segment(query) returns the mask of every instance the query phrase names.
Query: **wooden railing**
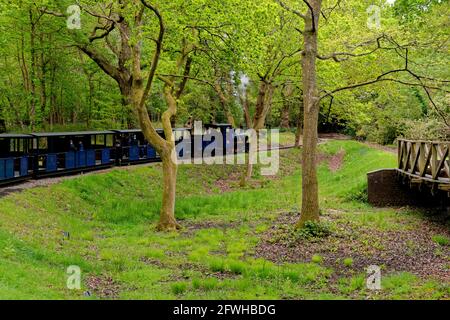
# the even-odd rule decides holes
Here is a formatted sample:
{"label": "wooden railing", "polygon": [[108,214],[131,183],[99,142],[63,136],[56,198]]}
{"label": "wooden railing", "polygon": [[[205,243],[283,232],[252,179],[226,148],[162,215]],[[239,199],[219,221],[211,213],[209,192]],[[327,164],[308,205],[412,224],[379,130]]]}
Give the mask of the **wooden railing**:
{"label": "wooden railing", "polygon": [[418,182],[424,181],[440,184],[450,184],[450,142],[439,142],[417,141],[398,139],[398,156],[399,164],[398,169],[400,172],[410,176]]}

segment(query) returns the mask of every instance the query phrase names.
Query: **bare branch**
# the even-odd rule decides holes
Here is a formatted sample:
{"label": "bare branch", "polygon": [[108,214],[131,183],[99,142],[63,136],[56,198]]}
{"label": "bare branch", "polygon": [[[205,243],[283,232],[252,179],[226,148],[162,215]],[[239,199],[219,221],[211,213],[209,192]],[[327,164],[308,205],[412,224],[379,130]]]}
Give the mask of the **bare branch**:
{"label": "bare branch", "polygon": [[152,60],[151,67],[144,92],[140,104],[141,107],[143,107],[148,96],[150,92],[151,88],[157,68],[162,49],[162,45],[164,37],[165,29],[164,22],[162,17],[159,11],[152,5],[148,4],[145,0],[141,0],[141,3],[155,14],[159,22],[159,33],[158,38],[156,42],[156,49]]}
{"label": "bare branch", "polygon": [[392,43],[392,39],[390,39],[384,34],[373,40],[367,41],[362,44],[356,45],[355,49],[360,47],[366,45],[376,42],[377,46],[373,49],[367,52],[358,54],[351,52],[336,52],[325,56],[317,55],[317,58],[321,60],[327,60],[332,59],[336,62],[340,62],[345,61],[349,59],[349,57],[359,57],[366,56],[372,54],[381,49],[388,50],[397,50],[400,46],[394,42],[396,46],[394,47],[383,47],[381,40],[387,40]]}
{"label": "bare branch", "polygon": [[307,0],[303,0],[303,1],[308,7],[311,14],[312,22],[312,30],[310,31],[315,32],[316,30],[316,19],[313,7],[310,4]]}
{"label": "bare branch", "polygon": [[215,85],[212,83],[206,80],[191,76],[182,75],[166,74],[158,74],[157,77],[162,81],[166,83],[168,82],[168,79],[166,79],[170,77],[173,78],[181,78],[196,81],[203,84],[211,86],[214,90],[215,89]]}
{"label": "bare branch", "polygon": [[39,9],[42,13],[50,15],[57,17],[64,17],[67,16],[62,13],[55,11],[50,10],[46,8],[43,8]]}
{"label": "bare branch", "polygon": [[87,45],[76,44],[75,46],[78,48],[88,56],[107,74],[114,79],[119,82],[121,79],[120,73],[118,69],[113,65],[104,57],[98,52],[95,49],[91,48]]}
{"label": "bare branch", "polygon": [[[340,4],[342,0],[337,0],[336,4],[332,7],[321,10],[321,14],[324,18],[327,22],[329,18],[334,10],[338,7],[340,7]],[[328,15],[324,14],[328,11]]]}
{"label": "bare branch", "polygon": [[302,19],[306,19],[306,16],[299,11],[291,8],[285,4],[285,3],[280,0],[275,0],[282,8],[302,18]]}
{"label": "bare branch", "polygon": [[[99,27],[97,26],[94,30],[92,34],[89,38],[89,40],[91,43],[96,40],[105,38],[106,37],[115,29],[115,23],[111,23],[110,25],[103,27]],[[96,33],[97,30],[104,30],[104,32],[102,34],[98,35]]]}

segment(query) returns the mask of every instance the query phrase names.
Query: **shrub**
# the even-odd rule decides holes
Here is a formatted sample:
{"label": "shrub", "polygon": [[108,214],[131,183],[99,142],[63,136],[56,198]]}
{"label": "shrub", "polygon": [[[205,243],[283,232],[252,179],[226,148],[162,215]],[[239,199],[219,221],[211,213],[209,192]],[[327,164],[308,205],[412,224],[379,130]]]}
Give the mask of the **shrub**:
{"label": "shrub", "polygon": [[233,261],[229,262],[229,269],[232,273],[237,274],[243,274],[245,271],[246,267],[244,263],[240,261]]}
{"label": "shrub", "polygon": [[366,184],[364,184],[364,186],[353,191],[348,194],[346,198],[347,201],[354,201],[364,203],[368,203],[368,185]]}
{"label": "shrub", "polygon": [[213,272],[224,272],[225,270],[225,265],[223,261],[224,260],[218,259],[214,259],[210,261],[209,266],[210,270]]}
{"label": "shrub", "polygon": [[429,119],[425,120],[405,120],[404,123],[405,128],[403,132],[403,136],[409,139],[418,140],[448,140],[450,137],[450,132],[447,126],[441,122],[435,119]]}
{"label": "shrub", "polygon": [[298,237],[303,239],[310,240],[318,239],[327,237],[328,236],[332,234],[330,227],[326,223],[320,222],[311,221],[307,221],[303,227],[298,231]]}
{"label": "shrub", "polygon": [[311,259],[312,262],[318,264],[324,263],[323,262],[323,257],[319,255],[313,255],[313,257]]}
{"label": "shrub", "polygon": [[171,285],[171,289],[174,294],[178,295],[184,293],[187,289],[187,284],[184,282],[176,282]]}
{"label": "shrub", "polygon": [[343,261],[344,266],[349,267],[353,266],[353,259],[351,258],[345,258]]}

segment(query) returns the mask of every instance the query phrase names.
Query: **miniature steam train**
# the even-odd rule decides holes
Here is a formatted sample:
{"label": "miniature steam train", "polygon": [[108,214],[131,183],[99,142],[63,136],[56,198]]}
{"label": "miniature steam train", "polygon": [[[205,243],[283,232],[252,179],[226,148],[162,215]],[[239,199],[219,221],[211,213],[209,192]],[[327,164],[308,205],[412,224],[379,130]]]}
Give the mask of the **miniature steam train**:
{"label": "miniature steam train", "polygon": [[[156,151],[146,140],[141,130],[137,129],[129,130],[114,130],[52,133],[12,134],[0,134],[0,186],[17,183],[26,180],[65,175],[97,170],[118,166],[130,165],[162,161]],[[215,130],[222,135],[223,146],[215,146],[225,149],[232,143],[234,153],[239,152],[235,146],[244,139],[245,151],[248,151],[246,136],[233,133],[229,124],[207,125],[206,130]],[[217,143],[214,139],[204,139],[205,130],[201,137],[195,137],[192,129],[174,129],[175,142],[177,146],[185,138],[201,140],[200,148],[205,149],[212,143]],[[193,149],[188,151],[190,158],[198,154]],[[159,134],[164,138],[164,130],[158,129]],[[183,149],[178,156],[186,156]]]}

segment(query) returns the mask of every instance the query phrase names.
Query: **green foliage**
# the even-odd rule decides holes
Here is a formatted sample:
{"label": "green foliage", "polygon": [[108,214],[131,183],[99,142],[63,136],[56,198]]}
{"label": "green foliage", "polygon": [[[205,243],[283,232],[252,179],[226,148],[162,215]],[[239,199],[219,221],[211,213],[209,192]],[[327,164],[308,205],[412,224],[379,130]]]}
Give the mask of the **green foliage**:
{"label": "green foliage", "polygon": [[209,267],[212,272],[223,272],[226,270],[224,261],[221,259],[217,258],[210,261]]}
{"label": "green foliage", "polygon": [[399,135],[404,137],[408,139],[417,140],[427,140],[431,141],[440,140],[446,141],[450,139],[450,128],[436,119],[430,118],[432,119],[412,120],[407,120],[403,121],[404,127],[403,131]]}
{"label": "green foliage", "polygon": [[323,222],[309,221],[307,221],[304,226],[300,229],[298,231],[298,237],[303,239],[310,240],[315,240],[323,238],[328,236],[331,235],[332,231],[331,232],[330,226]]}
{"label": "green foliage", "polygon": [[450,244],[450,240],[447,236],[441,235],[436,235],[432,237],[432,240],[437,244],[441,246],[449,246]]}
{"label": "green foliage", "polygon": [[345,258],[343,261],[343,265],[346,267],[352,267],[353,265],[353,259],[351,258]]}
{"label": "green foliage", "polygon": [[368,203],[368,187],[367,183],[364,183],[361,187],[355,190],[352,190],[347,196],[347,200],[351,201],[355,201],[363,203]]}
{"label": "green foliage", "polygon": [[323,262],[323,257],[319,255],[313,255],[311,259],[311,262],[318,264],[322,264]]}
{"label": "green foliage", "polygon": [[188,284],[185,282],[176,282],[171,284],[171,288],[172,292],[176,295],[180,295],[184,293],[188,288]]}
{"label": "green foliage", "polygon": [[[349,52],[353,55],[338,63],[332,59],[317,61],[320,92],[330,92],[340,88],[370,82],[389,70],[402,70],[405,58],[396,50],[376,50],[377,39],[382,33],[400,45],[408,45],[411,70],[426,84],[433,102],[415,77],[405,72],[392,73],[390,80],[336,92],[331,106],[328,98],[321,100],[321,128],[340,130],[362,138],[389,145],[400,135],[422,136],[428,139],[447,139],[450,133],[443,119],[450,114],[450,105],[448,100],[449,56],[443,46],[449,37],[448,18],[449,1],[397,0],[394,5],[387,5],[384,0],[342,1],[327,21],[321,20],[319,26],[319,46],[321,55],[326,56],[334,52]],[[159,9],[166,25],[163,54],[157,72],[163,74],[181,74],[176,63],[183,45],[188,44],[196,48],[188,55],[192,58],[191,75],[183,95],[178,100],[177,126],[182,126],[190,119],[220,122],[229,121],[213,84],[222,88],[228,101],[227,106],[239,126],[244,124],[243,103],[247,95],[251,116],[254,115],[262,74],[274,87],[273,95],[266,95],[270,110],[266,120],[269,126],[278,127],[287,113],[289,126],[294,129],[302,115],[302,99],[300,54],[302,47],[297,29],[303,28],[303,19],[286,11],[273,0],[251,1],[227,0],[163,1],[157,0],[152,2]],[[39,8],[45,7],[52,12],[64,13],[72,1],[14,1],[0,0],[0,56],[0,131],[58,131],[115,128],[137,125],[130,107],[126,105],[116,81],[110,77],[92,60],[75,46],[87,44],[115,67],[120,63],[129,68],[132,60],[116,55],[121,45],[121,35],[117,27],[110,31],[107,37],[89,41],[94,29],[99,35],[104,23],[90,13],[101,12],[109,2],[82,0],[81,30],[67,30],[66,17],[42,13]],[[146,9],[143,27],[138,28],[130,23],[130,36],[126,39],[131,45],[141,40],[145,77],[154,47],[153,39],[158,31],[156,20]],[[162,92],[163,82],[156,80],[146,106],[153,121],[158,124],[166,107]],[[131,21],[142,5],[137,1],[123,7],[114,2],[109,9]],[[377,4],[381,9],[381,30],[367,28],[367,7]],[[307,7],[305,3],[286,0],[288,5],[306,13]],[[395,43],[384,38],[380,42],[383,48],[391,48]],[[244,89],[242,81],[243,74],[250,80]],[[326,1],[323,6],[332,6]]]}

